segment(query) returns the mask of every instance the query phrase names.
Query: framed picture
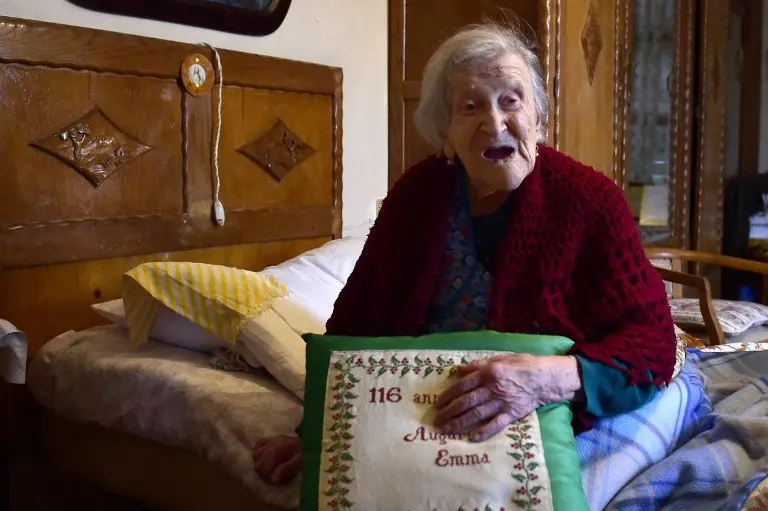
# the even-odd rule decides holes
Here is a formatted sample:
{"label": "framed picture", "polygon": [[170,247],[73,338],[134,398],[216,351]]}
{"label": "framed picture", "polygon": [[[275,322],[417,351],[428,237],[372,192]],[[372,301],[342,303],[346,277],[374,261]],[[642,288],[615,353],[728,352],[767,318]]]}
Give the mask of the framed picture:
{"label": "framed picture", "polygon": [[277,30],[284,20],[291,4],[291,0],[68,0],[72,3],[91,10],[190,25],[248,35],[267,35]]}

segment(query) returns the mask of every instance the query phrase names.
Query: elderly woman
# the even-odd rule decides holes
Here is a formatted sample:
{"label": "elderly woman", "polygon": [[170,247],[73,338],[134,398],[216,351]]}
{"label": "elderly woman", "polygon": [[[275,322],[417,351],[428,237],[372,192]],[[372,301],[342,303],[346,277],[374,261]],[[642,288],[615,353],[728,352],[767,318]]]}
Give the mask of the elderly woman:
{"label": "elderly woman", "polygon": [[[589,427],[590,419],[632,411],[648,401],[670,379],[675,361],[675,335],[663,284],[646,258],[622,192],[606,177],[543,144],[549,101],[536,55],[514,28],[487,24],[466,28],[440,45],[424,71],[421,100],[414,119],[423,137],[439,149],[439,156],[430,157],[410,169],[390,192],[355,269],[339,297],[327,326],[328,334],[364,336],[414,336],[437,332],[490,330],[566,336],[576,343],[569,356],[504,355],[462,367],[461,378],[438,399],[436,425],[446,433],[471,432],[478,442],[488,438],[544,404],[571,400],[577,431]],[[300,465],[301,440],[297,437],[280,436],[260,440],[253,453],[256,470],[266,482],[283,483],[295,476]]]}

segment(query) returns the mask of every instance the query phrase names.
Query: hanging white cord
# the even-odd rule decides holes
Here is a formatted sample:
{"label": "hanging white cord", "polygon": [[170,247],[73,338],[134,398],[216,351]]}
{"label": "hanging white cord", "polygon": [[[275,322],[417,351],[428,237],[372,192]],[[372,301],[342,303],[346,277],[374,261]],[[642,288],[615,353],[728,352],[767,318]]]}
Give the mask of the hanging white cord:
{"label": "hanging white cord", "polygon": [[216,48],[210,44],[203,43],[213,51],[218,79],[217,93],[217,109],[214,146],[213,151],[214,184],[213,197],[213,212],[215,220],[218,225],[223,226],[225,222],[225,210],[219,198],[220,186],[219,161],[219,147],[221,135],[222,113],[223,79],[223,71],[219,54]]}

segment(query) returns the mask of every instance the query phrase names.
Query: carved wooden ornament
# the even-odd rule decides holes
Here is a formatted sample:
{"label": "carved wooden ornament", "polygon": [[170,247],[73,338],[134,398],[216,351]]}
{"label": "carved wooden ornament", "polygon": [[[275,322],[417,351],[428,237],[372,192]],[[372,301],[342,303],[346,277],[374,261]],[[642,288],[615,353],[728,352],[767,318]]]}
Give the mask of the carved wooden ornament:
{"label": "carved wooden ornament", "polygon": [[193,96],[201,96],[209,94],[215,82],[215,75],[213,66],[209,59],[200,54],[190,54],[183,62],[181,68],[181,78],[186,91]]}
{"label": "carved wooden ornament", "polygon": [[151,148],[122,131],[105,116],[98,108],[94,109],[62,130],[31,143],[32,146],[56,157],[80,173],[97,188],[105,181],[115,172],[135,158],[151,150]]}
{"label": "carved wooden ornament", "polygon": [[289,130],[282,120],[279,120],[262,136],[242,146],[238,151],[250,158],[270,174],[276,181],[280,181],[295,167],[314,154],[315,150],[302,141],[296,134]]}
{"label": "carved wooden ornament", "polygon": [[581,41],[588,73],[590,85],[593,83],[594,78],[599,56],[603,45],[602,36],[598,20],[598,15],[596,7],[592,0],[590,4],[585,25],[582,32]]}

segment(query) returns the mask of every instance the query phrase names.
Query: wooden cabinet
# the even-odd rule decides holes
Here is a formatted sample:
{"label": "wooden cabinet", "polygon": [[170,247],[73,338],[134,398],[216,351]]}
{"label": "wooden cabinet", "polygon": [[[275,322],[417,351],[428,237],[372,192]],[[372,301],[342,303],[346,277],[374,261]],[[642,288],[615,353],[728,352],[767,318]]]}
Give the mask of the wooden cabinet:
{"label": "wooden cabinet", "polygon": [[717,252],[721,250],[723,206],[725,96],[730,9],[729,2],[722,0],[632,0],[630,10],[630,43],[627,50],[630,69],[626,141],[622,144],[628,160],[623,183],[646,244]]}
{"label": "wooden cabinet", "polygon": [[719,252],[722,233],[724,115],[730,4],[729,0],[506,0],[502,1],[424,0],[390,0],[390,145],[389,178],[391,186],[405,169],[433,151],[417,134],[411,120],[419,98],[421,71],[435,47],[458,28],[486,17],[497,18],[505,16],[497,7],[509,8],[535,32],[551,102],[548,144],[612,177],[624,189],[638,219],[639,228],[647,243]]}

